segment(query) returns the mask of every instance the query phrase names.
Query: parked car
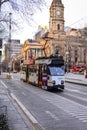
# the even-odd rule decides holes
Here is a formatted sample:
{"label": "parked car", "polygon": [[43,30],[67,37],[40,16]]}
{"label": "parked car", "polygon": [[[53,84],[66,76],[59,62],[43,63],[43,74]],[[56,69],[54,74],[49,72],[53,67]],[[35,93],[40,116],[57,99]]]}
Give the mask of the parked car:
{"label": "parked car", "polygon": [[85,69],[86,71],[86,66],[81,66],[81,68],[80,72],[84,72]]}
{"label": "parked car", "polygon": [[13,73],[17,73],[17,70],[13,70]]}
{"label": "parked car", "polygon": [[70,72],[80,72],[81,71],[81,67],[79,66],[75,66],[70,68]]}

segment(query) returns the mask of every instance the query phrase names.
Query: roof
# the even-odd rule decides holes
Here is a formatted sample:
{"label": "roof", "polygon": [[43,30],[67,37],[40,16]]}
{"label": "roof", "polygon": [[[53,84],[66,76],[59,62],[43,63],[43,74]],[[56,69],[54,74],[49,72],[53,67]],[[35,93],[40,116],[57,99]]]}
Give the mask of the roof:
{"label": "roof", "polygon": [[53,2],[51,3],[55,4],[59,3],[57,4],[62,4],[62,1],[60,0],[53,0]]}
{"label": "roof", "polygon": [[26,40],[30,43],[28,44],[41,44],[35,40],[30,39]]}
{"label": "roof", "polygon": [[52,6],[57,7],[55,6],[60,6],[64,7],[62,3],[62,0],[53,0],[51,4],[50,9]]}

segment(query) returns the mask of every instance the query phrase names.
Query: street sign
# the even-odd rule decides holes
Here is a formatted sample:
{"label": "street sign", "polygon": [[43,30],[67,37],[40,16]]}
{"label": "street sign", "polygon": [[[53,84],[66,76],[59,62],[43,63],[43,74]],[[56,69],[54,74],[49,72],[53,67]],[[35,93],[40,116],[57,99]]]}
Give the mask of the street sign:
{"label": "street sign", "polygon": [[2,39],[0,39],[0,48],[2,48]]}

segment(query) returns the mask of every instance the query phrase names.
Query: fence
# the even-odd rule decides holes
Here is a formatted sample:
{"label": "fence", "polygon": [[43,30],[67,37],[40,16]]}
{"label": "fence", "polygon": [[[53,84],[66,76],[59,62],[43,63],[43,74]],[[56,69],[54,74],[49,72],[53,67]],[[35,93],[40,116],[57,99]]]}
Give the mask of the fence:
{"label": "fence", "polygon": [[0,130],[10,130],[8,129],[7,118],[7,106],[1,106],[0,109]]}

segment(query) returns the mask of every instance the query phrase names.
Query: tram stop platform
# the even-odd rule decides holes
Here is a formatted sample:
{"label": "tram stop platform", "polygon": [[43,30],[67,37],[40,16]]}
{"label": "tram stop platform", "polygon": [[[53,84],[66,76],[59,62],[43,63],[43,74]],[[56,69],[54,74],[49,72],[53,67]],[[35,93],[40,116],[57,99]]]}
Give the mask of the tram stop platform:
{"label": "tram stop platform", "polygon": [[87,86],[87,78],[85,78],[85,75],[78,73],[74,73],[68,72],[70,73],[66,73],[65,76],[65,82],[68,82],[81,85]]}

